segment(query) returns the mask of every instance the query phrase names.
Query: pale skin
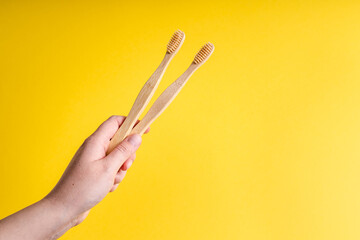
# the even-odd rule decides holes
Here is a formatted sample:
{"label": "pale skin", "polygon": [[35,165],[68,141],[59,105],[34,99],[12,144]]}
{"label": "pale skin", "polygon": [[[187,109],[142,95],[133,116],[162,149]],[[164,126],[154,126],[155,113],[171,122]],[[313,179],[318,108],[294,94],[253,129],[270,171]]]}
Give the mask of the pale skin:
{"label": "pale skin", "polygon": [[81,223],[87,216],[92,207],[99,203],[109,192],[115,191],[119,184],[124,178],[127,171],[135,159],[135,153],[141,143],[141,139],[140,135],[131,135],[124,139],[111,153],[106,156],[106,153],[109,142],[123,122],[126,117],[120,116],[112,116],[102,124],[99,127],[93,134],[86,139],[76,153],[59,181],[52,191],[45,197],[39,201],[1,220],[0,221],[0,240],[10,239],[14,240],[23,239],[33,240],[56,239],[58,238],[71,228]]}

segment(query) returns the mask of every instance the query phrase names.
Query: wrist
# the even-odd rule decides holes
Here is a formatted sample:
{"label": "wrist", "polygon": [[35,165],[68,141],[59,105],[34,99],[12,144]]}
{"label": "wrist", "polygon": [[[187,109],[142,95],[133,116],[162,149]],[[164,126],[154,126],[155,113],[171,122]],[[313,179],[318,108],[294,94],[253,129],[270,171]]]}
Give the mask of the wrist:
{"label": "wrist", "polygon": [[67,226],[70,222],[71,224],[77,216],[75,211],[71,208],[58,199],[49,195],[39,201],[40,204],[42,205],[57,218],[57,221],[63,225],[66,224]]}
{"label": "wrist", "polygon": [[0,239],[56,239],[76,224],[76,222],[73,214],[65,208],[59,202],[47,197],[11,215],[1,221]]}

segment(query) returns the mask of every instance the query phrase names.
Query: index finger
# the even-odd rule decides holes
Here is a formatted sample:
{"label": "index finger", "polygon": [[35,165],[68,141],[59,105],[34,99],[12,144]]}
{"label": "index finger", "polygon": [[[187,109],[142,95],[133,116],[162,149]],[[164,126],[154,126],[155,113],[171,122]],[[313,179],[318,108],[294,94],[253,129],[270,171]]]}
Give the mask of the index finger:
{"label": "index finger", "polygon": [[[109,143],[112,138],[120,127],[124,121],[126,117],[125,116],[113,115],[101,124],[98,128],[92,135],[96,140],[100,142],[104,145],[105,149],[107,149]],[[150,128],[148,128],[145,132],[145,134],[149,132]],[[139,121],[138,119],[135,125],[139,123],[140,119]]]}
{"label": "index finger", "polygon": [[107,146],[109,142],[121,125],[125,119],[125,116],[113,115],[101,124],[98,128],[92,135],[97,141],[99,141]]}

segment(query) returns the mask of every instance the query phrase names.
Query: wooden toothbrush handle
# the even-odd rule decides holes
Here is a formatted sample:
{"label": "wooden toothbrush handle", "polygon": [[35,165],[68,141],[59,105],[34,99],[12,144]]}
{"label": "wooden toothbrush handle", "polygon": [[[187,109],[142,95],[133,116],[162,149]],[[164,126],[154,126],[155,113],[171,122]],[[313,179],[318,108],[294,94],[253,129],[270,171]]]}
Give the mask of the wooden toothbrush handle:
{"label": "wooden toothbrush handle", "polygon": [[142,120],[132,129],[131,134],[138,134],[142,135],[155,119],[161,115],[161,114],[169,105],[174,99],[183,87],[187,81],[195,71],[198,67],[196,65],[192,64],[183,74],[166,89],[164,91],[154,103],[149,110]]}
{"label": "wooden toothbrush handle", "polygon": [[129,135],[139,117],[146,107],[154,93],[159,84],[162,77],[167,67],[174,55],[175,54],[169,54],[167,53],[159,66],[148,80],[144,85],[140,91],[128,115],[124,121],[111,140],[109,146],[107,150],[107,154],[109,154],[123,139]]}

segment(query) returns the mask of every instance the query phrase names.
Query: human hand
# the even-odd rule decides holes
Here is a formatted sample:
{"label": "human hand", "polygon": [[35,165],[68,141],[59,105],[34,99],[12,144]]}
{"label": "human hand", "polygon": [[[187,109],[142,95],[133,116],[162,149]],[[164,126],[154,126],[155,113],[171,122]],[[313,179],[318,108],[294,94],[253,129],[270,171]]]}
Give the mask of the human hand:
{"label": "human hand", "polygon": [[74,156],[60,180],[51,192],[43,199],[1,220],[0,221],[0,240],[11,239],[15,240],[20,239],[38,240],[39,239],[56,239],[72,227],[78,224],[84,220],[88,214],[91,208],[101,201],[110,191],[114,191],[118,185],[125,176],[127,170],[135,159],[135,152],[141,144],[141,138],[138,134],[127,137],[111,153],[106,156],[106,153],[110,140],[123,122],[126,117],[120,116],[112,116],[107,120],[89,137],[85,141]]}
{"label": "human hand", "polygon": [[110,140],[126,118],[122,116],[112,116],[107,120],[90,136],[84,142],[74,156],[60,180],[52,191],[45,198],[63,206],[74,218],[71,224],[75,225],[82,221],[87,215],[89,210],[101,201],[109,192],[114,191],[125,176],[126,172],[135,159],[135,152],[141,144],[141,139],[140,135],[133,135],[128,137],[117,146],[107,157],[106,153]]}

